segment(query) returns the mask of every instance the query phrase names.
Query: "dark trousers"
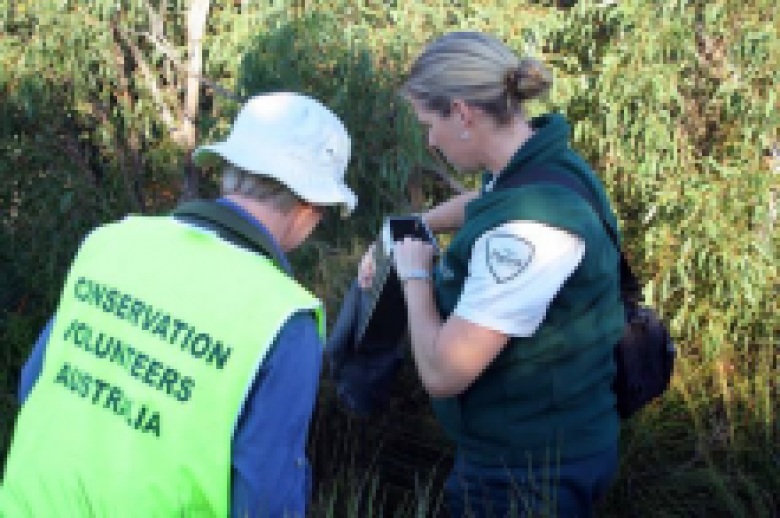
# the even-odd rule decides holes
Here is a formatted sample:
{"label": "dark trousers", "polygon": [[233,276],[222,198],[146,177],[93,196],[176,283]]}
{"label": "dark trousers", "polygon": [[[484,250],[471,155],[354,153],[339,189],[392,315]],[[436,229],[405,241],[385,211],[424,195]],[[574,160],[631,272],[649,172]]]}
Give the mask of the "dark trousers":
{"label": "dark trousers", "polygon": [[488,467],[475,465],[456,455],[455,464],[446,484],[446,494],[451,518],[480,518],[535,517],[588,518],[592,516],[593,504],[602,498],[617,471],[619,447],[615,446],[592,456],[570,461],[558,461],[554,459],[537,465],[525,466]]}

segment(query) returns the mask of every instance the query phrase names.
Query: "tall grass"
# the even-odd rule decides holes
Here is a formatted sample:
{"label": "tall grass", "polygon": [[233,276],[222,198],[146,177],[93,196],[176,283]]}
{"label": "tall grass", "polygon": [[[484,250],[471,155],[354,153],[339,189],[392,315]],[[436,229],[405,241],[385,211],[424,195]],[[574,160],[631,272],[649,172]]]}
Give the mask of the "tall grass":
{"label": "tall grass", "polygon": [[[352,218],[342,221],[333,216],[293,258],[301,280],[325,300],[331,323],[366,245],[374,238],[383,215],[422,209],[452,194],[441,176],[442,167],[425,151],[423,135],[394,93],[410,62],[429,38],[456,29],[482,30],[501,37],[520,53],[534,54],[550,65],[557,77],[550,100],[530,106],[532,114],[561,110],[573,124],[573,146],[588,159],[604,182],[620,217],[627,252],[642,282],[645,301],[657,309],[670,324],[680,355],[669,393],[623,426],[620,473],[600,511],[601,516],[777,516],[780,512],[776,488],[780,487],[778,295],[776,202],[780,159],[772,151],[779,148],[780,16],[775,0],[640,0],[564,2],[483,0],[374,1],[309,0],[246,8],[235,23],[222,12],[206,43],[234,50],[235,57],[215,51],[206,73],[241,96],[274,89],[297,89],[319,97],[344,119],[354,141],[348,181],[357,190],[361,203]],[[311,516],[436,516],[443,510],[441,488],[451,460],[451,449],[434,420],[411,364],[406,364],[388,410],[370,420],[352,416],[339,407],[326,372],[308,445],[316,474]],[[4,332],[4,377],[14,377],[5,366],[18,366],[53,298],[35,312],[13,310]],[[224,134],[237,103],[215,96],[202,120],[204,141]],[[474,186],[474,178],[449,171],[461,183]],[[35,222],[35,203],[20,207]],[[58,273],[46,277],[50,289],[58,283]],[[17,231],[12,246],[24,247]],[[13,405],[8,397],[3,410],[4,417]]]}

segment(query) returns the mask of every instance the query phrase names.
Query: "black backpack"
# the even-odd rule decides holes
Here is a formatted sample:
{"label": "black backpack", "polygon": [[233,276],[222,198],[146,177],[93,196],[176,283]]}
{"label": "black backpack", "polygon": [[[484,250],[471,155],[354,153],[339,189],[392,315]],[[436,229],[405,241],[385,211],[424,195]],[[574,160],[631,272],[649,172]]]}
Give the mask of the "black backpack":
{"label": "black backpack", "polygon": [[521,174],[499,178],[493,189],[515,188],[535,183],[548,183],[565,187],[575,192],[588,202],[601,220],[612,241],[620,253],[620,274],[621,296],[625,311],[627,324],[623,335],[615,347],[614,354],[617,370],[613,389],[616,395],[618,412],[622,419],[627,419],[653,399],[661,395],[668,387],[672,373],[676,353],[673,341],[666,327],[653,310],[639,303],[640,290],[638,281],[620,248],[617,234],[607,223],[594,194],[581,181],[571,174],[554,170],[536,169]]}

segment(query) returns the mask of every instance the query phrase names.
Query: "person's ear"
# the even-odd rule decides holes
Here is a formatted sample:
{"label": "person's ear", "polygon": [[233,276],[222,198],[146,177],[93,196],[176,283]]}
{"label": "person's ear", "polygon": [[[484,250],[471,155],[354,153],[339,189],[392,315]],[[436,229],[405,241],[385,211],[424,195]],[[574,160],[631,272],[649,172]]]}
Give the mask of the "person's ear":
{"label": "person's ear", "polygon": [[295,220],[304,227],[309,227],[309,231],[313,230],[317,225],[319,223],[324,212],[323,208],[313,204],[307,203],[298,205]]}
{"label": "person's ear", "polygon": [[284,241],[282,245],[285,251],[291,250],[297,248],[311,233],[320,221],[319,217],[321,208],[307,203],[297,203],[286,215],[287,220],[286,229],[284,233]]}
{"label": "person's ear", "polygon": [[292,222],[293,226],[298,226],[302,222],[308,220],[308,214],[311,212],[310,205],[306,203],[297,203],[290,212],[290,218]]}

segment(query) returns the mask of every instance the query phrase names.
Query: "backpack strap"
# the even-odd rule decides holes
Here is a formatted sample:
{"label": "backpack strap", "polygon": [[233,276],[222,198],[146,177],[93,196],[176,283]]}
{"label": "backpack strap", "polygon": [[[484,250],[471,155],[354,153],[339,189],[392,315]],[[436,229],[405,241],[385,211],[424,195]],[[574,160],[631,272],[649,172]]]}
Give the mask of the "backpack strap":
{"label": "backpack strap", "polygon": [[590,205],[601,221],[610,238],[620,255],[620,277],[621,293],[625,302],[638,304],[640,293],[639,282],[622,252],[619,239],[615,231],[606,221],[595,195],[582,181],[572,174],[553,169],[536,168],[526,171],[522,171],[522,174],[514,174],[498,178],[492,189],[518,188],[532,184],[547,183],[564,187],[576,193]]}

